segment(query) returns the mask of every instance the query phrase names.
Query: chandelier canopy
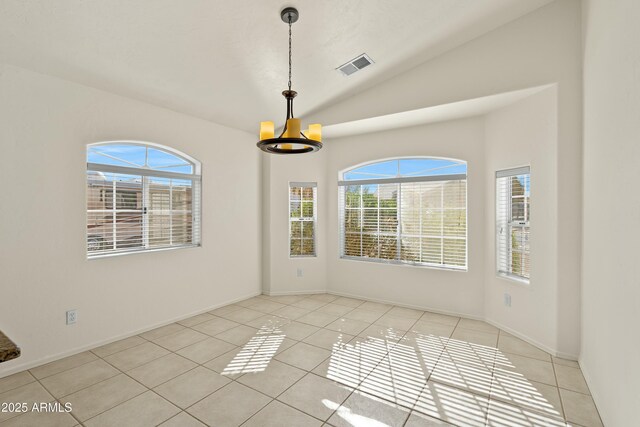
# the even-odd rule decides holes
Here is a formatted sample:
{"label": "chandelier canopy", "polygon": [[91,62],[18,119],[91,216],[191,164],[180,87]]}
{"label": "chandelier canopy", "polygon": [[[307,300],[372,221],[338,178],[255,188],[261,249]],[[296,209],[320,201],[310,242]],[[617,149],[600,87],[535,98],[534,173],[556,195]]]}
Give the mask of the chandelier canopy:
{"label": "chandelier canopy", "polygon": [[279,154],[298,154],[318,151],[322,147],[321,136],[321,124],[310,124],[308,129],[301,131],[301,120],[294,117],[293,108],[293,101],[297,94],[292,88],[291,78],[292,74],[292,24],[298,20],[299,16],[298,10],[292,7],[287,7],[281,11],[281,18],[289,27],[289,65],[288,88],[281,93],[285,97],[287,104],[287,113],[284,128],[281,134],[275,138],[274,122],[270,121],[261,122],[260,129],[260,139],[257,145],[260,149],[268,153]]}

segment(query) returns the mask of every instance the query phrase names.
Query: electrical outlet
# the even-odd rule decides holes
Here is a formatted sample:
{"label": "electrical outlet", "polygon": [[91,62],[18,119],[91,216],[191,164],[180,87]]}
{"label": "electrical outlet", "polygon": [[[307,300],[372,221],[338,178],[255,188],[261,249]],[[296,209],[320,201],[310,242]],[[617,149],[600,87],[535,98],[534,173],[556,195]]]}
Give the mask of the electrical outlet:
{"label": "electrical outlet", "polygon": [[77,321],[77,310],[73,309],[75,310],[70,310],[66,312],[66,324],[68,325],[75,324]]}
{"label": "electrical outlet", "polygon": [[297,271],[297,277],[303,277],[303,270],[302,268],[298,268]]}
{"label": "electrical outlet", "polygon": [[504,293],[504,305],[507,307],[511,307],[511,295],[507,293]]}

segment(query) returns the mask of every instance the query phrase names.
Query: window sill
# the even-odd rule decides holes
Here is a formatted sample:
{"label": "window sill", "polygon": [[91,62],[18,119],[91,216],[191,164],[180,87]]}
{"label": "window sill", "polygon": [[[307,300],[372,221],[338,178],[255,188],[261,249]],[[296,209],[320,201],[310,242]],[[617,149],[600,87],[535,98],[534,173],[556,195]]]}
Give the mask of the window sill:
{"label": "window sill", "polygon": [[515,283],[522,285],[530,285],[530,279],[528,279],[518,276],[500,273],[499,272],[496,276],[497,278],[505,280],[510,282]]}
{"label": "window sill", "polygon": [[422,269],[437,270],[449,271],[456,272],[468,272],[468,267],[456,267],[442,266],[429,264],[407,263],[403,263],[391,260],[387,261],[379,259],[358,258],[356,257],[341,256],[339,259],[341,261],[353,261],[367,263],[404,267],[418,268]]}
{"label": "window sill", "polygon": [[108,258],[136,254],[152,253],[157,252],[170,251],[184,249],[197,248],[201,248],[201,243],[196,245],[190,245],[167,247],[162,248],[144,249],[126,251],[111,253],[91,255],[87,255],[87,259],[90,260]]}

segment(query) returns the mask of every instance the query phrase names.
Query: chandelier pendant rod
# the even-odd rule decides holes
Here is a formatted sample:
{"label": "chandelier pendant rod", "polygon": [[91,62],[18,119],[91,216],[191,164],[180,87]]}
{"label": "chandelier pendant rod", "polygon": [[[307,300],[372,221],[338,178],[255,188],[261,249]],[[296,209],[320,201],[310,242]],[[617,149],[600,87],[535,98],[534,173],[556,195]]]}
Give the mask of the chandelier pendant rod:
{"label": "chandelier pendant rod", "polygon": [[288,17],[289,35],[289,40],[288,38],[289,46],[289,59],[288,57],[289,63],[288,85],[288,88],[291,92],[292,85],[292,81],[291,83],[292,77],[292,22],[290,13]]}
{"label": "chandelier pendant rod", "polygon": [[282,132],[279,137],[283,137],[287,131],[288,121],[290,118],[294,118],[293,107],[293,98],[295,97],[296,93],[292,91],[292,21],[291,14],[287,15],[289,31],[288,44],[288,49],[289,54],[288,59],[288,91],[284,91],[283,94],[287,100],[287,110],[285,122]]}

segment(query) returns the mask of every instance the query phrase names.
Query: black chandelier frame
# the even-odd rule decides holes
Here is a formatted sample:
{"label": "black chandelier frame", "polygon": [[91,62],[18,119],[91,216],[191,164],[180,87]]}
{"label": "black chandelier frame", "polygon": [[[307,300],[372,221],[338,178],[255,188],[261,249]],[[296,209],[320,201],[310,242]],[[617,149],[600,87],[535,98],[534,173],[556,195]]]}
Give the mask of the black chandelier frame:
{"label": "black chandelier frame", "polygon": [[[301,138],[283,137],[287,131],[288,120],[294,118],[293,107],[293,100],[297,96],[297,92],[291,89],[292,85],[291,81],[292,71],[292,24],[296,22],[299,18],[299,12],[294,7],[287,7],[281,11],[281,18],[289,27],[289,72],[288,89],[283,91],[282,94],[285,98],[287,103],[287,111],[285,123],[283,131],[278,137],[260,140],[256,145],[263,151],[274,154],[299,154],[315,152],[322,148],[322,143],[309,138],[300,131]],[[284,144],[292,146],[290,148],[281,148]]]}

